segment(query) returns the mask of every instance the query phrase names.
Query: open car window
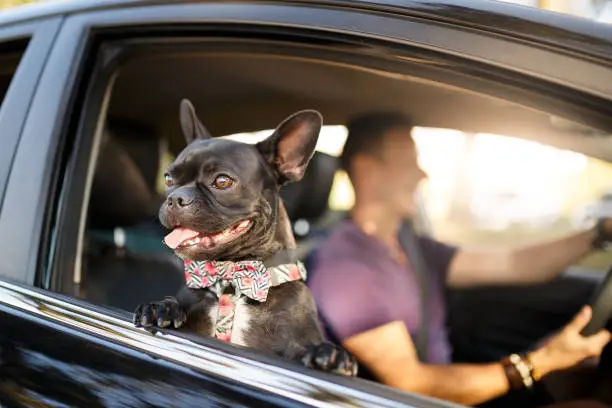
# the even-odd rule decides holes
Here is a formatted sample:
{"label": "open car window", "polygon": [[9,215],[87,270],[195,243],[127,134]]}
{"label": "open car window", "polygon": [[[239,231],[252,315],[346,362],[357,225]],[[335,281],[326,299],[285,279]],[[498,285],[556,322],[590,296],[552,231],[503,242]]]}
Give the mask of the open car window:
{"label": "open car window", "polygon": [[[238,40],[223,55],[189,44],[190,53],[182,54],[180,48],[153,55],[141,49],[138,57],[126,60],[114,84],[99,142],[85,224],[83,253],[71,279],[79,284],[80,296],[90,301],[131,311],[139,304],[175,293],[183,282],[181,261],[162,243],[165,231],[157,219],[157,212],[164,199],[163,173],[185,144],[178,122],[178,101],[185,97],[193,101],[203,122],[215,136],[254,143],[266,137],[280,120],[296,110],[317,107],[325,118],[316,153],[305,178],[282,192],[304,260],[350,209],[354,200],[349,181],[337,163],[347,136],[344,121],[355,112],[382,108],[381,94],[394,93],[397,107],[416,119],[415,136],[422,166],[430,175],[421,192],[423,227],[438,239],[464,246],[483,245],[511,245],[562,235],[579,227],[580,213],[606,193],[608,165],[600,160],[559,147],[568,140],[586,151],[602,151],[604,137],[584,138],[584,144],[575,141],[597,131],[544,112],[491,97],[408,76],[394,77],[352,67],[333,65],[313,57],[293,60],[291,46],[272,55],[257,50],[245,51]],[[462,113],[445,114],[445,102],[464,107]],[[290,81],[284,73],[298,68],[302,73],[300,82]],[[416,103],[414,94],[431,99],[426,108]],[[223,101],[239,101],[232,109],[221,108]],[[176,84],[169,88],[170,76]],[[145,98],[140,90],[149,89]]]}

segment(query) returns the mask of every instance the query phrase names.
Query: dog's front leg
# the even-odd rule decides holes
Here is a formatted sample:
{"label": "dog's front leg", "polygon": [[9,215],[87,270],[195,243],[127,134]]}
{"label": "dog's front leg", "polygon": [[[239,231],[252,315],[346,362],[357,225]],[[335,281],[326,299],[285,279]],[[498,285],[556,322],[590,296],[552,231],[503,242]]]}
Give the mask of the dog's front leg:
{"label": "dog's front leg", "polygon": [[[319,325],[318,312],[314,301],[309,291],[303,285],[300,296],[295,296],[304,312],[301,316],[301,319],[297,319],[299,327],[295,327],[295,332],[300,333],[308,333],[309,335],[301,337],[306,341],[301,342],[302,350],[297,355],[298,361],[306,367],[340,375],[351,376],[357,376],[358,364],[356,359],[346,350],[342,347],[325,340],[321,329]],[[293,313],[293,317],[296,318],[297,313]]]}
{"label": "dog's front leg", "polygon": [[270,291],[270,302],[276,305],[276,310],[270,314],[269,331],[272,335],[271,339],[277,344],[272,349],[279,350],[281,356],[300,363],[306,367],[326,372],[348,376],[357,376],[358,362],[346,349],[325,340],[319,322],[318,313],[315,302],[310,292],[305,284],[300,281],[286,283]]}

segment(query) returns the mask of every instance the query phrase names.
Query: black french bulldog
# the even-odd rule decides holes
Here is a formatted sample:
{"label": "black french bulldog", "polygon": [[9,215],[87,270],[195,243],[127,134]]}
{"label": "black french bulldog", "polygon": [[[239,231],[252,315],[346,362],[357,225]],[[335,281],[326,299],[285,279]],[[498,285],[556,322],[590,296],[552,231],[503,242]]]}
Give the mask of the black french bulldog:
{"label": "black french bulldog", "polygon": [[[300,111],[285,119],[268,138],[254,145],[213,138],[199,120],[191,103],[183,99],[180,108],[181,126],[187,140],[187,146],[169,167],[166,175],[167,197],[158,214],[164,227],[174,230],[164,239],[181,259],[199,261],[207,260],[224,261],[267,260],[296,246],[289,219],[279,196],[279,189],[283,184],[301,179],[314,152],[322,124],[322,117],[318,112],[310,110]],[[247,299],[236,307],[231,342],[302,363],[308,367],[338,374],[356,376],[357,362],[346,350],[324,341],[319,327],[316,306],[305,283],[299,279],[269,288],[266,301],[261,303]],[[219,297],[212,291],[185,287],[174,297],[139,306],[135,311],[134,324],[154,331],[156,327],[175,327],[207,336],[214,336]]]}

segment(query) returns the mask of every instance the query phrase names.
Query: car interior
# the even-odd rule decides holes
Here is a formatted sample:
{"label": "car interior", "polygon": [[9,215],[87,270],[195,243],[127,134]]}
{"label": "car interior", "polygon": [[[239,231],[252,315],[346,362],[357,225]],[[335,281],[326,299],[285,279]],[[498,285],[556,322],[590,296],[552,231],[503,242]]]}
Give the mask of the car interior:
{"label": "car interior", "polygon": [[[163,199],[163,176],[165,168],[186,144],[179,126],[178,109],[180,100],[185,97],[192,101],[202,121],[212,134],[219,137],[271,129],[289,114],[302,109],[315,109],[322,113],[325,125],[344,125],[349,117],[362,112],[387,109],[400,110],[410,116],[419,127],[450,129],[473,133],[505,135],[577,151],[603,160],[612,159],[612,147],[601,131],[543,110],[453,84],[436,81],[421,74],[427,61],[405,61],[405,72],[398,73],[358,63],[349,64],[287,51],[280,47],[262,49],[247,43],[231,46],[228,41],[223,48],[190,46],[183,49],[177,46],[148,53],[139,53],[123,62],[113,86],[102,140],[100,144],[88,211],[80,297],[94,303],[132,312],[138,304],[174,294],[183,282],[182,264],[162,242],[165,231],[157,219],[157,211]],[[448,318],[455,362],[487,362],[497,360],[511,352],[526,350],[565,324],[582,305],[588,302],[603,274],[565,274],[550,283],[517,287],[487,287],[448,290]],[[331,197],[337,184],[339,171],[338,154],[317,150],[302,181],[283,187],[282,196],[293,224],[302,260],[308,265],[310,257],[332,228],[347,215],[347,209],[330,208]],[[487,404],[492,407],[537,402],[518,393]]]}

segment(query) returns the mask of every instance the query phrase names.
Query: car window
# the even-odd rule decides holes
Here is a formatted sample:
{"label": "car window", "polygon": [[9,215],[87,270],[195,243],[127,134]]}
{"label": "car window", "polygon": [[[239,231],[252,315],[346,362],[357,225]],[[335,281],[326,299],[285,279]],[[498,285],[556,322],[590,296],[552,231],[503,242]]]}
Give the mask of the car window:
{"label": "car window", "polygon": [[[5,125],[0,132],[0,141],[3,146],[0,150],[0,213],[2,209],[3,192],[7,178],[8,170],[10,169],[11,159],[16,142],[19,135],[19,125],[23,119],[15,115],[15,109],[4,109],[7,94],[29,43],[29,38],[25,38],[20,40],[0,41],[0,121],[7,120],[8,125]],[[20,89],[24,98],[28,95],[29,89]]]}
{"label": "car window", "polygon": [[[81,295],[91,301],[131,311],[140,303],[174,293],[182,283],[181,263],[163,243],[165,231],[155,216],[164,198],[164,171],[185,144],[178,123],[178,102],[183,96],[194,100],[201,119],[214,135],[255,144],[271,133],[274,125],[290,113],[289,109],[278,109],[274,113],[241,126],[240,120],[230,121],[231,111],[215,111],[214,101],[245,92],[254,94],[252,103],[277,87],[271,76],[264,73],[268,63],[277,74],[292,65],[282,58],[268,60],[259,56],[246,57],[256,75],[239,69],[240,56],[230,56],[213,61],[203,54],[192,58],[194,66],[207,62],[208,78],[197,87],[203,90],[196,93],[189,89],[198,79],[192,76],[184,58],[144,56],[129,62],[121,69],[114,86],[101,138],[88,208],[82,266]],[[413,133],[420,153],[420,161],[430,178],[422,187],[423,218],[434,236],[444,241],[464,246],[512,245],[561,235],[579,227],[581,214],[590,210],[606,194],[609,165],[595,158],[524,139],[532,136],[515,132],[511,137],[490,132],[470,133],[452,128],[416,126]],[[317,162],[337,160],[346,139],[346,128],[333,117],[323,129],[317,147],[317,159],[309,171],[317,176],[289,188],[284,197],[304,258],[317,245],[312,236],[324,236],[350,209],[354,198],[347,177],[336,163],[333,168]],[[531,120],[541,120],[547,131],[561,133],[549,115],[539,116],[526,109],[523,114]],[[210,81],[222,82],[230,74],[258,87],[227,85],[223,89]],[[183,72],[186,79],[176,80],[176,75],[168,77],[164,84],[175,81],[180,91],[172,91],[166,85],[159,85],[159,76]],[[330,78],[322,74],[308,78],[314,88],[327,86]],[[522,108],[499,103],[499,110],[513,113]],[[172,92],[172,105],[159,97]],[[507,120],[500,120],[494,127],[508,127]],[[474,107],[465,106],[475,118],[479,119]],[[287,89],[289,93],[308,92],[304,89]],[[295,109],[309,107],[308,102],[300,102]],[[246,99],[242,112],[248,112],[250,101]],[[237,132],[222,132],[230,128],[241,129]],[[577,137],[582,128],[576,126]],[[141,90],[150,89],[146,96]]]}
{"label": "car window", "polygon": [[[280,190],[298,242],[298,256],[305,261],[351,208],[354,199],[349,181],[337,162],[347,136],[344,124],[353,114],[390,106],[416,116],[414,133],[424,169],[431,175],[423,189],[422,202],[433,236],[464,245],[495,242],[481,237],[483,233],[494,237],[502,245],[524,242],[523,236],[540,239],[575,228],[566,218],[568,204],[577,208],[602,192],[595,187],[585,191],[580,202],[564,200],[573,193],[560,188],[580,185],[579,172],[592,165],[606,167],[603,162],[559,148],[559,143],[570,138],[582,150],[598,151],[606,138],[582,138],[581,126],[569,129],[557,126],[551,114],[484,93],[443,86],[435,82],[339,63],[330,63],[329,57],[317,58],[307,46],[302,56],[300,46],[279,48],[275,42],[263,38],[258,46],[238,40],[203,46],[196,41],[174,42],[172,48],[139,45],[138,53],[130,54],[128,45],[115,73],[115,81],[107,83],[108,104],[88,115],[96,120],[96,131],[81,136],[89,144],[73,148],[76,167],[86,174],[74,172],[82,181],[75,183],[66,175],[63,209],[70,205],[85,218],[58,226],[57,239],[64,251],[50,251],[65,267],[50,268],[49,288],[98,304],[133,312],[137,306],[175,294],[184,283],[183,263],[164,243],[165,231],[157,215],[164,198],[164,172],[185,146],[178,115],[180,100],[190,98],[204,124],[213,135],[253,143],[268,135],[280,121],[298,110],[313,108],[322,112],[325,122],[315,154],[303,180]],[[508,153],[505,162],[493,154],[500,149]],[[300,72],[300,81],[292,81],[289,72]],[[549,146],[541,145],[543,137],[551,141]],[[67,282],[59,289],[53,282]],[[468,133],[468,128],[477,129],[481,133]],[[417,102],[427,97],[427,105]]]}
{"label": "car window", "polygon": [[19,41],[12,41],[4,43],[0,43],[0,110],[2,107],[2,103],[10,85],[14,75],[26,49],[27,48],[28,40],[23,40]]}

